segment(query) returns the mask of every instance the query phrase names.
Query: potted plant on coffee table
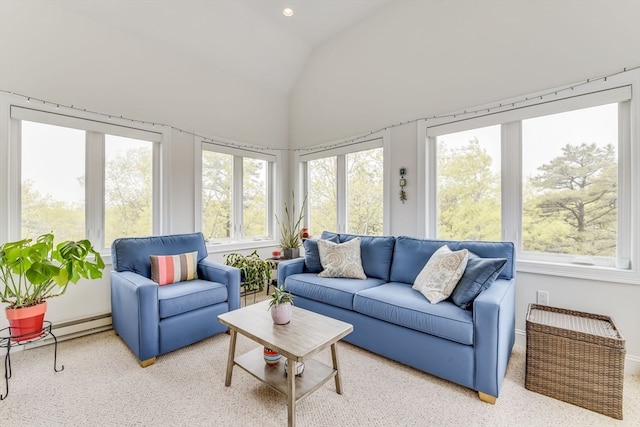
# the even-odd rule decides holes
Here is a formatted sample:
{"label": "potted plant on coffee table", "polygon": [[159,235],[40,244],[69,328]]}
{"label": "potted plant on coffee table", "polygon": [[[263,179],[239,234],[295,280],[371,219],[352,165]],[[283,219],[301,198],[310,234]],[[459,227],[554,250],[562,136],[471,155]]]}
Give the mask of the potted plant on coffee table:
{"label": "potted plant on coffee table", "polygon": [[76,283],[81,279],[100,279],[105,265],[101,256],[93,247],[89,240],[67,241],[54,245],[54,235],[50,233],[35,238],[4,243],[0,248],[0,301],[9,305],[4,310],[9,321],[11,334],[14,341],[22,341],[35,338],[42,332],[44,315],[46,311],[46,299],[61,295],[66,292],[69,283]]}
{"label": "potted plant on coffee table", "polygon": [[[303,219],[307,198],[305,195],[299,212],[296,217],[291,216],[294,215],[289,209],[287,204],[285,201],[284,208],[285,215],[282,221],[276,215],[276,219],[280,228],[281,235],[280,240],[281,247],[283,248],[283,259],[291,259],[299,257],[299,248],[302,244],[301,237],[302,221]],[[292,191],[292,197],[294,201],[292,207],[292,211],[295,211],[295,196]]]}
{"label": "potted plant on coffee table", "polygon": [[273,320],[275,324],[279,324],[281,325],[289,323],[291,319],[293,300],[294,296],[285,289],[284,285],[275,288],[274,292],[270,296],[269,308]]}

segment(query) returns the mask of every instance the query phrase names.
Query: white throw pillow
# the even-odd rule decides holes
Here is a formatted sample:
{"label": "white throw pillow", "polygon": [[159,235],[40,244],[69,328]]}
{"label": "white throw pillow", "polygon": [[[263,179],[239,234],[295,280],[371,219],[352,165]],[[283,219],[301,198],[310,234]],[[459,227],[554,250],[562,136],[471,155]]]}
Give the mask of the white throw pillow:
{"label": "white throw pillow", "polygon": [[361,239],[357,237],[349,241],[341,244],[334,243],[326,240],[318,240],[318,248],[320,260],[323,270],[317,275],[320,277],[328,277],[337,278],[335,277],[347,278],[366,279],[367,277],[364,272],[361,260],[360,243]]}
{"label": "white throw pillow", "polygon": [[468,250],[464,249],[459,251],[452,251],[446,244],[437,250],[428,261],[414,281],[413,288],[419,291],[427,298],[430,303],[435,304],[446,299],[450,296],[464,272],[468,261]]}

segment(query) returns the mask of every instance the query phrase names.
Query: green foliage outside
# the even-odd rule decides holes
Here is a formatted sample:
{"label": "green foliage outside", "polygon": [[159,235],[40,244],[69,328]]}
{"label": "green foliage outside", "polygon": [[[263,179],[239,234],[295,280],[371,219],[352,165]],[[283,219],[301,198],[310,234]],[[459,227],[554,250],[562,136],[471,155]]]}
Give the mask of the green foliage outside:
{"label": "green foliage outside", "polygon": [[208,151],[203,151],[202,160],[202,231],[205,238],[208,242],[231,237],[232,217],[231,219],[232,207],[232,200],[233,156],[225,154]]}
{"label": "green foliage outside", "polygon": [[383,185],[383,148],[369,150],[347,154],[347,232],[352,234],[383,235],[383,208],[384,204]]}
{"label": "green foliage outside", "polygon": [[[355,234],[382,235],[383,231],[383,148],[381,148],[351,153],[346,156],[347,170],[347,232]],[[308,202],[310,210],[310,219],[309,230],[312,235],[319,236],[324,230],[337,231],[337,162],[336,157],[329,157],[308,162],[309,185]]]}
{"label": "green foliage outside", "polygon": [[523,219],[523,249],[529,251],[606,256],[615,256],[617,240],[617,168],[615,148],[610,144],[600,148],[595,144],[583,143],[579,145],[565,145],[562,149],[562,154],[538,168],[539,173],[528,180],[527,196],[524,200]]}
{"label": "green foliage outside", "polygon": [[127,150],[108,162],[105,172],[105,246],[109,247],[116,238],[128,236],[146,236],[152,234],[153,226],[152,197],[153,193],[152,174],[152,152],[150,148],[137,148]]}
{"label": "green foliage outside", "polygon": [[[617,165],[615,148],[611,144],[604,147],[584,143],[577,145],[565,145],[560,155],[538,168],[538,173],[526,179],[523,190],[523,247],[524,251],[607,256],[615,256],[617,237]],[[492,160],[476,139],[463,147],[451,149],[441,144],[438,151],[438,238],[480,240],[501,240],[501,202],[500,175],[491,169]],[[133,149],[107,163],[105,184],[106,224],[106,247],[118,236],[147,235],[151,233],[152,207],[151,156],[148,150]],[[382,166],[382,149],[375,149],[347,155],[348,219],[348,232],[360,234],[382,234],[383,183]],[[22,237],[35,236],[53,231],[63,240],[80,240],[85,236],[84,205],[73,205],[39,193],[29,180],[22,183]],[[233,156],[206,151],[203,155],[203,232],[209,241],[230,237],[231,224]],[[310,233],[317,236],[324,230],[337,230],[337,196],[336,157],[309,161],[309,187],[308,202],[311,214]],[[244,235],[266,235],[264,161],[247,161],[244,165]]]}
{"label": "green foliage outside", "polygon": [[484,240],[496,241],[501,240],[501,197],[500,174],[491,171],[492,159],[480,145],[476,138],[463,147],[452,149],[441,143],[438,149],[438,164],[437,168],[438,180],[438,237],[443,239]]}
{"label": "green foliage outside", "polygon": [[[608,256],[615,256],[617,237],[617,167],[615,148],[610,144],[604,147],[585,143],[578,145],[565,145],[560,155],[538,168],[538,173],[525,181],[523,193],[523,250],[532,252]],[[500,175],[491,171],[491,158],[475,139],[462,148],[452,149],[440,144],[438,154],[438,238],[479,240],[501,240]]]}
{"label": "green foliage outside", "polygon": [[310,235],[319,237],[323,230],[333,231],[337,231],[337,166],[336,157],[329,157],[308,162],[308,174],[309,178],[308,189],[308,204],[310,213],[310,217],[308,226]]}

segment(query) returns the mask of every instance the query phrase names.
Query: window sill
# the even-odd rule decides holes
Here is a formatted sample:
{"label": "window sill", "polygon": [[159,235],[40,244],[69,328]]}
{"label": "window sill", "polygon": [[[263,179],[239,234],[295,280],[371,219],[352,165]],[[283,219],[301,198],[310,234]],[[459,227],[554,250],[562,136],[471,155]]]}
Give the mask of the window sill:
{"label": "window sill", "polygon": [[275,240],[256,240],[252,241],[246,240],[248,241],[226,242],[218,244],[207,244],[207,249],[209,254],[213,254],[222,253],[233,251],[249,250],[272,247],[280,247],[279,241]]}
{"label": "window sill", "polygon": [[556,263],[545,261],[517,260],[516,265],[517,272],[547,275],[560,277],[564,277],[627,284],[640,285],[640,272],[636,269],[619,269],[612,267],[593,266],[568,264],[564,263]]}

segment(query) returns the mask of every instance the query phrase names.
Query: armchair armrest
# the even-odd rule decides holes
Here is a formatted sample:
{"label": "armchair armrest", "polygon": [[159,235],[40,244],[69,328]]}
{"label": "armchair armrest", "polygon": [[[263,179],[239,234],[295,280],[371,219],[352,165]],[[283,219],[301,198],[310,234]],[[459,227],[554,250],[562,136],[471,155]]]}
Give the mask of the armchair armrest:
{"label": "armchair armrest", "polygon": [[304,262],[304,258],[294,258],[296,259],[286,260],[280,261],[278,265],[278,286],[285,283],[286,277],[287,277],[293,274],[299,274],[304,272],[305,263]]}
{"label": "armchair armrest", "polygon": [[229,310],[230,311],[240,308],[240,284],[241,280],[240,269],[216,262],[204,259],[198,263],[198,274],[200,279],[221,283],[227,286]]}
{"label": "armchair armrest", "polygon": [[475,386],[476,390],[495,397],[498,396],[515,339],[515,279],[498,279],[485,291],[478,296],[474,302],[473,308],[475,351]]}
{"label": "armchair armrest", "polygon": [[141,361],[156,357],[159,353],[159,332],[158,328],[159,318],[158,293],[158,285],[150,279],[136,273],[128,271],[121,272],[111,271],[111,298],[112,320],[113,326],[116,331]]}

